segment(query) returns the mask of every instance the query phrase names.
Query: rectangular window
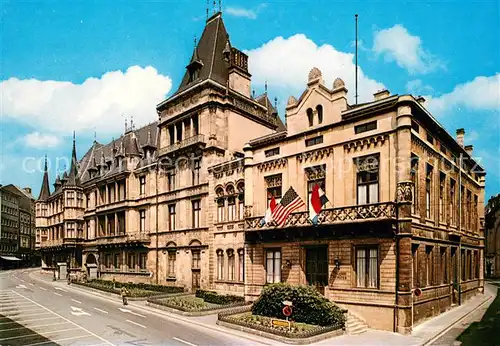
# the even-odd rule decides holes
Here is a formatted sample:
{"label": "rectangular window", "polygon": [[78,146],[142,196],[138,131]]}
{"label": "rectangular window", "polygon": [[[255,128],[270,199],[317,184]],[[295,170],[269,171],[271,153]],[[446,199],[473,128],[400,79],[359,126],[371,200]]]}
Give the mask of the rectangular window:
{"label": "rectangular window", "polygon": [[266,250],[266,283],[276,283],[281,282],[281,250],[271,249],[273,250]]}
{"label": "rectangular window", "polygon": [[238,279],[240,282],[244,282],[244,251],[243,249],[239,249],[238,252]]}
{"label": "rectangular window", "polygon": [[171,191],[175,190],[175,172],[173,171],[171,171],[167,173],[167,190],[169,191]]}
{"label": "rectangular window", "polygon": [[467,273],[466,275],[468,280],[471,280],[472,278],[472,271],[473,267],[472,262],[472,252],[471,250],[467,250]]}
{"label": "rectangular window", "polygon": [[140,194],[141,196],[145,194],[146,184],[146,178],[145,176],[141,176],[139,177],[140,189]]}
{"label": "rectangular window", "polygon": [[426,246],[426,286],[430,286],[433,285],[434,281],[434,274],[433,255],[434,255],[433,246]]}
{"label": "rectangular window", "polygon": [[228,221],[233,221],[235,218],[236,205],[235,204],[235,197],[233,196],[229,197],[228,198]]}
{"label": "rectangular window", "polygon": [[354,159],[357,170],[357,204],[367,204],[378,203],[379,199],[378,193],[379,187],[379,157],[374,155]]}
{"label": "rectangular window", "polygon": [[308,147],[323,143],[323,135],[319,136],[308,139],[305,140],[305,146]]}
{"label": "rectangular window", "polygon": [[192,269],[200,269],[201,258],[201,254],[200,250],[193,250],[192,253]]}
{"label": "rectangular window", "polygon": [[470,231],[472,227],[471,228],[472,224],[472,195],[470,190],[467,190],[466,205],[465,211],[466,209],[467,211],[466,227],[467,231]]}
{"label": "rectangular window", "polygon": [[136,270],[136,255],[135,253],[132,253],[128,254],[128,270],[132,272],[135,272]]}
{"label": "rectangular window", "polygon": [[441,263],[440,267],[441,271],[441,282],[442,284],[446,284],[448,281],[448,270],[447,253],[447,249],[444,247],[442,247],[441,250]]}
{"label": "rectangular window", "polygon": [[466,257],[465,250],[462,250],[461,257],[461,273],[462,281],[465,281],[466,279]]}
{"label": "rectangular window", "polygon": [[280,203],[282,196],[282,176],[281,174],[278,174],[274,175],[265,177],[265,182],[267,193],[267,199],[266,208],[268,208],[273,196],[275,199],[276,203]]}
{"label": "rectangular window", "polygon": [[143,253],[139,254],[139,266],[140,270],[144,272],[145,271],[147,270],[147,253]]}
{"label": "rectangular window", "polygon": [[193,185],[197,185],[200,184],[200,160],[195,160],[194,162],[194,166],[192,172],[192,181]]}
{"label": "rectangular window", "polygon": [[419,200],[418,195],[418,190],[419,192],[418,185],[419,187],[418,181],[419,159],[419,157],[412,153],[411,158],[411,163],[410,161],[411,168],[410,172],[411,178],[412,184],[413,182],[412,201],[412,205],[411,210],[412,214],[417,214],[419,210],[418,205]]}
{"label": "rectangular window", "polygon": [[432,135],[428,132],[427,135],[427,140],[430,144],[434,144],[434,139]]}
{"label": "rectangular window", "polygon": [[168,271],[167,276],[173,278],[175,278],[175,268],[176,256],[176,252],[174,251],[169,251],[168,254]]}
{"label": "rectangular window", "polygon": [[412,283],[414,288],[419,287],[420,285],[419,274],[418,255],[418,248],[419,248],[418,244],[412,244]]}
{"label": "rectangular window", "polygon": [[309,210],[310,206],[310,201],[313,189],[316,184],[324,191],[325,189],[326,165],[324,164],[316,166],[312,167],[305,168],[305,173],[307,180],[308,193],[307,202],[307,206]]}
{"label": "rectangular window", "polygon": [[456,192],[456,185],[455,180],[454,180],[450,178],[449,193],[449,217],[451,225],[456,225],[456,212],[455,208]]}
{"label": "rectangular window", "polygon": [[240,220],[243,220],[244,218],[244,193],[242,192],[240,192],[238,198],[238,216]]}
{"label": "rectangular window", "polygon": [[234,281],[235,279],[235,258],[234,251],[232,250],[228,250],[228,280],[230,281]]}
{"label": "rectangular window", "polygon": [[141,232],[146,230],[146,210],[141,210],[139,211],[140,223],[140,227],[139,229]]}
{"label": "rectangular window", "polygon": [[355,128],[354,126],[355,134],[357,134],[373,130],[377,129],[377,121],[372,121],[367,123],[355,126]]}
{"label": "rectangular window", "polygon": [[201,201],[199,200],[196,200],[192,201],[192,222],[193,228],[198,228],[200,227],[200,223],[201,205]]}
{"label": "rectangular window", "polygon": [[224,256],[223,252],[222,250],[218,250],[217,253],[217,279],[219,280],[223,280]]}
{"label": "rectangular window", "polygon": [[479,252],[477,251],[478,250],[474,251],[474,276],[475,278],[479,278],[480,276],[479,267],[480,269]]}
{"label": "rectangular window", "polygon": [[433,168],[431,165],[427,164],[426,169],[426,216],[427,218],[431,218],[431,201],[432,181]]}
{"label": "rectangular window", "polygon": [[440,148],[441,154],[442,152],[445,156],[447,154],[447,150],[445,146],[441,143],[440,144]]}
{"label": "rectangular window", "polygon": [[220,222],[224,222],[224,215],[225,203],[225,199],[223,198],[218,198],[217,201],[217,210],[218,212],[217,217],[217,221]]}
{"label": "rectangular window", "polygon": [[119,271],[120,269],[120,255],[119,253],[115,253],[113,256],[113,261],[114,271]]}
{"label": "rectangular window", "polygon": [[175,230],[176,224],[176,208],[175,204],[170,204],[172,205],[168,205],[169,223],[169,230]]}
{"label": "rectangular window", "polygon": [[104,260],[105,266],[106,268],[111,269],[112,262],[111,261],[111,254],[106,254],[105,257],[105,262]]}
{"label": "rectangular window", "polygon": [[90,194],[86,194],[86,209],[89,209],[90,205]]}
{"label": "rectangular window", "polygon": [[478,230],[478,196],[476,195],[474,195],[473,214],[473,230],[477,232]]}
{"label": "rectangular window", "polygon": [[439,221],[441,222],[445,222],[445,187],[446,175],[442,172],[440,172],[440,176],[439,197]]}
{"label": "rectangular window", "polygon": [[419,126],[417,122],[413,120],[411,120],[411,128],[418,133],[419,133]]}
{"label": "rectangular window", "polygon": [[75,196],[74,191],[68,191],[67,194],[67,205],[71,207],[75,206]]}
{"label": "rectangular window", "polygon": [[356,249],[356,267],[357,287],[372,288],[378,288],[378,247],[363,247]]}
{"label": "rectangular window", "polygon": [[265,150],[265,157],[269,157],[277,155],[281,154],[280,153],[280,148],[278,147],[276,148]]}

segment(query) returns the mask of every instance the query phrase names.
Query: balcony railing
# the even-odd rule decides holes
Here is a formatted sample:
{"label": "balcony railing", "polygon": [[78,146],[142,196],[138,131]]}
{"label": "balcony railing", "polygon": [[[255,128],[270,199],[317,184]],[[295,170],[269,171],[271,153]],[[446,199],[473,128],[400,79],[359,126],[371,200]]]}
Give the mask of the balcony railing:
{"label": "balcony railing", "polygon": [[162,156],[178,150],[182,149],[198,144],[204,144],[205,142],[204,136],[203,134],[200,134],[190,137],[178,142],[163,148],[159,148],[159,156]]}
{"label": "balcony railing", "polygon": [[108,236],[96,238],[97,245],[111,245],[115,244],[136,243],[145,243],[150,241],[149,233],[139,232],[134,233],[130,233],[119,235],[112,236]]}
{"label": "balcony railing", "polygon": [[61,239],[56,239],[46,240],[42,241],[40,245],[41,248],[45,248],[61,246],[66,245],[74,245],[78,243],[82,240],[84,240],[81,238],[59,238]]}
{"label": "balcony railing", "polygon": [[[380,203],[361,205],[326,209],[322,210],[318,217],[318,225],[330,225],[371,221],[386,220],[392,220],[396,218],[396,204],[393,202]],[[309,216],[309,211],[293,213],[289,215],[283,228],[290,227],[303,227],[312,226]],[[258,217],[245,218],[247,231],[263,229],[276,229],[278,226],[275,221],[265,224],[260,223],[264,216]]]}

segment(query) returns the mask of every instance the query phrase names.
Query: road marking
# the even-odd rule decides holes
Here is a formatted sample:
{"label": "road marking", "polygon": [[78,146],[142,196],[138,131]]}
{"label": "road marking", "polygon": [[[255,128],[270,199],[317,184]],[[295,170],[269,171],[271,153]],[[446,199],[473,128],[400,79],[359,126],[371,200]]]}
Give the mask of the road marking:
{"label": "road marking", "polygon": [[117,308],[121,311],[125,313],[129,313],[143,318],[146,318],[146,316],[136,313],[135,312],[128,309],[119,308]]}
{"label": "road marking", "polygon": [[61,296],[63,295],[56,292],[53,292],[53,294],[60,296]]}
{"label": "road marking", "polygon": [[198,346],[194,344],[189,342],[176,337],[173,337],[173,339],[182,343],[192,346]]}
{"label": "road marking", "polygon": [[29,301],[30,301],[39,306],[43,308],[49,312],[59,317],[64,320],[65,320],[74,325],[80,328],[91,335],[101,340],[107,344],[108,345],[115,346],[115,345],[96,334],[81,326],[60,315],[49,309],[30,299],[26,297],[19,293],[12,291],[19,296],[24,298]]}
{"label": "road marking", "polygon": [[[22,338],[39,335],[45,336],[43,335],[44,331],[39,333],[25,334],[23,335],[5,338],[1,338],[0,341],[7,340]],[[45,334],[49,333],[59,333],[63,332],[76,330],[80,328],[70,328],[68,329],[58,330],[47,332],[46,331]]]}
{"label": "road marking", "polygon": [[76,316],[91,316],[91,314],[86,312],[81,308],[75,307],[74,306],[70,306],[72,311],[71,310],[71,314],[72,314]]}
{"label": "road marking", "polygon": [[148,327],[145,326],[140,324],[133,321],[127,319],[126,321],[130,323],[141,327],[145,329]]}
{"label": "road marking", "polygon": [[46,341],[37,343],[35,343],[27,345],[25,346],[30,346],[41,345],[51,343],[56,343],[62,341],[72,340],[75,339],[89,337],[86,335],[82,336],[77,336],[66,338],[59,339]]}
{"label": "road marking", "polygon": [[[21,316],[18,317],[23,317],[37,315],[44,314],[46,313],[37,312],[39,313],[24,314]],[[14,317],[18,316],[16,315],[12,315],[5,318],[12,319]]]}
{"label": "road marking", "polygon": [[[58,317],[50,317],[46,318],[37,319],[19,320],[14,320],[7,322],[0,322],[0,325],[8,324],[19,323],[31,322],[43,320],[56,319],[60,318]],[[49,314],[47,313],[42,313],[45,314]]]}
{"label": "road marking", "polygon": [[94,308],[96,307],[92,308],[103,313],[108,314],[108,312],[100,309],[98,308]]}
{"label": "road marking", "polygon": [[40,286],[39,289],[47,291],[47,289],[43,287]]}
{"label": "road marking", "polygon": [[0,332],[10,331],[14,330],[25,329],[30,329],[39,327],[43,327],[56,325],[63,324],[67,324],[68,322],[64,321],[66,322],[59,322],[55,323],[38,325],[30,326],[29,327],[25,326],[13,328],[0,330]]}
{"label": "road marking", "polygon": [[68,292],[68,291],[64,289],[59,287],[55,287],[56,290],[59,290],[64,292]]}
{"label": "road marking", "polygon": [[27,287],[25,285],[21,284],[19,285],[17,285],[16,288],[21,288],[26,289]]}
{"label": "road marking", "polygon": [[21,279],[19,279],[23,282],[25,282],[25,280]]}
{"label": "road marking", "polygon": [[41,309],[38,307],[34,307],[30,309],[18,310],[17,311],[15,307],[13,308],[6,309],[4,310],[0,310],[0,314],[7,316],[8,315],[14,313],[18,314],[21,313],[27,312],[31,312]]}
{"label": "road marking", "polygon": [[34,286],[35,286],[33,283],[29,283],[29,285]]}
{"label": "road marking", "polygon": [[74,299],[71,299],[72,301],[78,303],[78,304],[82,304],[83,303],[79,301]]}
{"label": "road marking", "polygon": [[5,308],[18,307],[23,307],[32,306],[32,304],[30,303],[24,304],[20,304],[10,303],[8,304],[0,304],[0,309]]}

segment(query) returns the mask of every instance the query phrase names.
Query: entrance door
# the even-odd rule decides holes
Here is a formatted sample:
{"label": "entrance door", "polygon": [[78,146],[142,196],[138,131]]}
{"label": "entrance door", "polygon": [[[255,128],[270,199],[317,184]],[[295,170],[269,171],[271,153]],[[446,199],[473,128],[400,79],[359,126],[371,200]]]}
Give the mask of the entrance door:
{"label": "entrance door", "polygon": [[200,271],[201,255],[200,250],[192,250],[192,291],[195,292],[199,287],[200,289],[200,276],[201,278]]}
{"label": "entrance door", "polygon": [[316,247],[310,247],[306,248],[306,276],[307,284],[310,285],[315,286],[321,294],[324,294],[325,286],[329,285],[328,284],[328,246],[318,246]]}
{"label": "entrance door", "polygon": [[458,302],[458,291],[456,291],[458,288],[458,263],[457,248],[452,246],[451,250],[451,254],[452,274],[451,280],[452,282],[451,290],[452,296],[452,305],[456,305]]}

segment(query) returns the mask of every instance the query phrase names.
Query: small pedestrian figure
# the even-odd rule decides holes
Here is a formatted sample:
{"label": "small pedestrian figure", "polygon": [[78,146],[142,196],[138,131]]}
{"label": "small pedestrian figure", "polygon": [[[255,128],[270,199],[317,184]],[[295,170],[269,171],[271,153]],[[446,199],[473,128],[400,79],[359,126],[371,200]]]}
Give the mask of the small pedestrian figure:
{"label": "small pedestrian figure", "polygon": [[67,274],[67,284],[70,285],[71,283],[71,276],[69,272]]}
{"label": "small pedestrian figure", "polygon": [[121,290],[122,302],[123,300],[123,305],[128,305],[127,296],[129,293],[126,287],[124,286],[122,286],[120,292]]}

